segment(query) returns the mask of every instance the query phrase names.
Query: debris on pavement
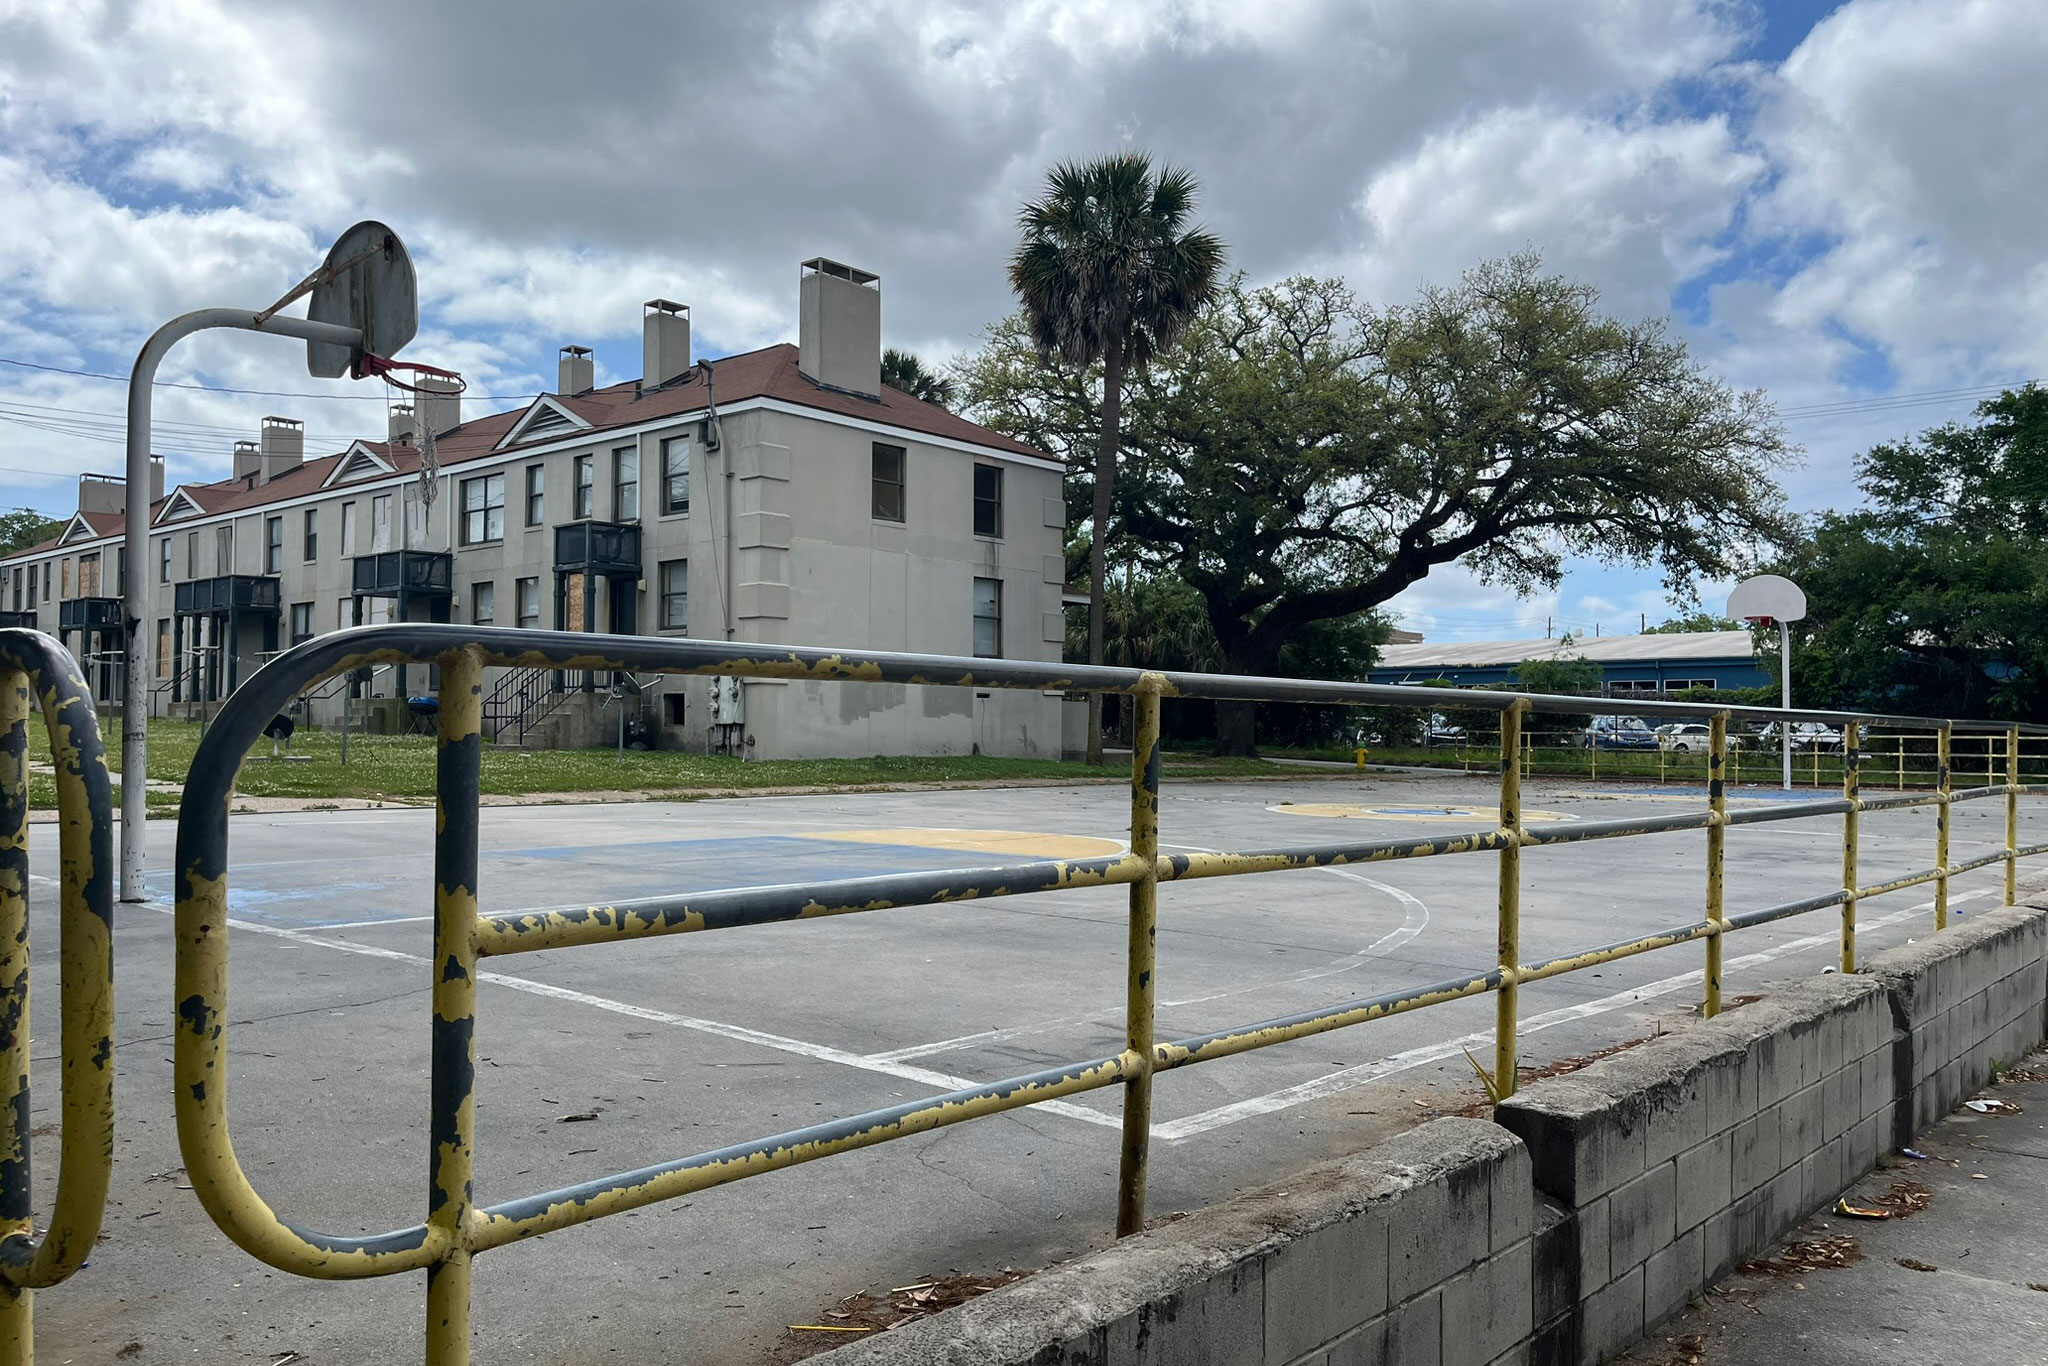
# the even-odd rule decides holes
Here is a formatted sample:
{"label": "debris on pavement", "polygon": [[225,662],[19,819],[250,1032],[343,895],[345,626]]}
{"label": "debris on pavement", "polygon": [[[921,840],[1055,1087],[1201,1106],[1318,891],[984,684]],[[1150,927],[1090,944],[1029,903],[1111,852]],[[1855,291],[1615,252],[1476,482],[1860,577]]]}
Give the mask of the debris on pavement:
{"label": "debris on pavement", "polygon": [[1932,1204],[1932,1192],[1925,1186],[1913,1180],[1894,1181],[1883,1195],[1874,1199],[1872,1203],[1889,1211],[1892,1217],[1903,1218],[1927,1209]]}
{"label": "debris on pavement", "polygon": [[940,1312],[1023,1278],[1028,1273],[1007,1265],[998,1271],[977,1275],[953,1274],[923,1277],[880,1294],[861,1293],[849,1296],[822,1312],[817,1323],[792,1325],[775,1362],[793,1362],[828,1349],[841,1334],[865,1334],[882,1331]]}
{"label": "debris on pavement", "polygon": [[1923,1161],[1928,1160],[1928,1155],[1912,1148],[1902,1148],[1900,1151],[1903,1156],[1910,1159],[1918,1161]]}
{"label": "debris on pavement", "polygon": [[1863,1255],[1855,1239],[1847,1235],[1831,1235],[1826,1237],[1789,1242],[1778,1257],[1757,1259],[1743,1263],[1737,1269],[1741,1274],[1771,1276],[1793,1275],[1817,1270],[1842,1268],[1861,1260]]}
{"label": "debris on pavement", "polygon": [[1890,1219],[1897,1216],[1894,1210],[1853,1205],[1846,1196],[1838,1199],[1835,1208],[1835,1213],[1848,1217],[1876,1220]]}
{"label": "debris on pavement", "polygon": [[2021,1107],[2003,1099],[1994,1098],[1974,1099],[1965,1102],[1965,1108],[1981,1114],[2018,1114],[2023,1112]]}
{"label": "debris on pavement", "polygon": [[1911,1258],[1900,1258],[1896,1259],[1898,1265],[1906,1269],[1918,1272],[1932,1273],[1938,1270],[1936,1266]]}

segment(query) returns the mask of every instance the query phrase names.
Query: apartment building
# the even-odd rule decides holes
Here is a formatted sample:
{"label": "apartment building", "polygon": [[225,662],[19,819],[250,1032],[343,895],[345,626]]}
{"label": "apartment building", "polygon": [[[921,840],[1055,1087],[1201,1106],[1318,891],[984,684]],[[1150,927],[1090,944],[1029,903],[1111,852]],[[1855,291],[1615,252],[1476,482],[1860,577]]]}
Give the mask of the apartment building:
{"label": "apartment building", "polygon": [[[463,422],[459,396],[433,391],[393,415],[384,437],[309,460],[299,422],[266,416],[254,441],[236,443],[231,479],[155,492],[149,560],[154,714],[183,715],[218,701],[276,650],[355,623],[416,620],[1041,660],[1061,657],[1065,470],[1047,455],[880,384],[880,279],[820,257],[799,268],[799,340],[700,364],[691,353],[689,308],[661,299],[644,307],[642,378],[597,389],[587,348],[562,347],[557,389],[521,408]],[[1057,695],[920,686],[672,679],[641,703],[658,745],[698,749],[726,743],[757,757],[969,752],[1051,757],[1061,749]],[[89,658],[101,697],[118,700],[123,530],[120,480],[87,476],[77,513],[54,539],[0,561],[0,624],[35,625]],[[591,743],[615,715],[601,679],[492,672],[487,725],[507,741]],[[428,670],[418,667],[315,693],[304,705],[314,723],[396,724],[409,694],[427,689]],[[436,473],[423,477],[420,431],[432,431]]]}

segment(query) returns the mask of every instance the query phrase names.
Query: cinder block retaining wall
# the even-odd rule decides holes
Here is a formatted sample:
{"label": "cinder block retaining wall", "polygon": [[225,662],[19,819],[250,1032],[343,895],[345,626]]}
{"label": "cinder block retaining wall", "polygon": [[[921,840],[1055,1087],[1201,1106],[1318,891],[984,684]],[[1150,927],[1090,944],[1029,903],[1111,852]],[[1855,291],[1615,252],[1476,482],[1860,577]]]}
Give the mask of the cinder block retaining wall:
{"label": "cinder block retaining wall", "polygon": [[1937,937],[1877,956],[1866,976],[1825,976],[1770,988],[1765,999],[1650,1041],[1569,1075],[1533,1084],[1484,1121],[1441,1119],[1286,1182],[1149,1232],[939,1315],[816,1358],[841,1366],[1406,1366],[1595,1363],[1625,1347],[1743,1260],[1760,1253],[1920,1131],[2048,1034],[2048,901],[1974,917]]}

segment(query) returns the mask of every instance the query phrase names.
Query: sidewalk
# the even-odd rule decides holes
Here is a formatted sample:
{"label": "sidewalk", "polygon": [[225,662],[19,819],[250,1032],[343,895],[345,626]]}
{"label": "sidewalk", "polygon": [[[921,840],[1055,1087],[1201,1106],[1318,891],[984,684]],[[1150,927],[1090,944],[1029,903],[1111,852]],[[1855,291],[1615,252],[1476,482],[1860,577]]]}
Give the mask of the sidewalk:
{"label": "sidewalk", "polygon": [[2021,1107],[2021,1114],[1956,1112],[1919,1139],[1921,1161],[1893,1154],[1846,1197],[1853,1206],[1919,1210],[1879,1222],[1829,1213],[1807,1221],[1772,1266],[1738,1271],[1620,1360],[1634,1366],[1973,1366],[2011,1366],[2048,1361],[2048,1051],[2037,1051],[2004,1082],[1980,1094]]}

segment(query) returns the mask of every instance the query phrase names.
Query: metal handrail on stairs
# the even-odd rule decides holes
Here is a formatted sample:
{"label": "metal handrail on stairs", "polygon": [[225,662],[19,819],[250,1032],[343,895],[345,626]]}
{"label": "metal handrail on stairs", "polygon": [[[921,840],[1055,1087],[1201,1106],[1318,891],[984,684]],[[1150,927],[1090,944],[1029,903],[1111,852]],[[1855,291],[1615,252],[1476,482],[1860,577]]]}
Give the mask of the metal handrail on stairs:
{"label": "metal handrail on stairs", "polygon": [[502,742],[507,731],[516,731],[517,742],[523,745],[529,728],[556,710],[569,695],[570,690],[560,685],[560,671],[538,668],[513,669],[504,674],[484,697],[482,705],[482,730],[495,743]]}

